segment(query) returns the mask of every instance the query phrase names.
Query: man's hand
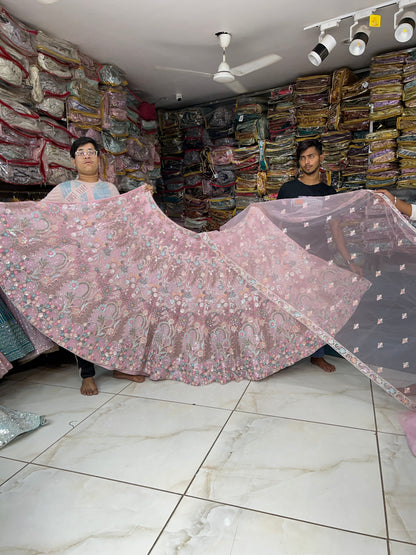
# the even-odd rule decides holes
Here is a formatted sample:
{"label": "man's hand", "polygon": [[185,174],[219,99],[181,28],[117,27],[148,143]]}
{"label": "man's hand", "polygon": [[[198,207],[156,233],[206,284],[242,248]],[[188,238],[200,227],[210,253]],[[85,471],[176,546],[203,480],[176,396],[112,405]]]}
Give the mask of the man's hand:
{"label": "man's hand", "polygon": [[348,263],[348,267],[351,271],[355,273],[361,277],[363,277],[363,269],[357,264],[356,264],[352,261]]}

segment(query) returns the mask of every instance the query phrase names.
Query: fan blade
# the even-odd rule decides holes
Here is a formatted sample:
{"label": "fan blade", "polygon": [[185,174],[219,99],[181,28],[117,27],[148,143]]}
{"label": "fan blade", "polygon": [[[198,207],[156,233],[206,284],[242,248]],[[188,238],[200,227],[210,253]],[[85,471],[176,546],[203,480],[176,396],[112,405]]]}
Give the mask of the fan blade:
{"label": "fan blade", "polygon": [[178,68],[173,67],[155,66],[155,69],[159,70],[168,71],[197,74],[202,76],[209,77],[213,77],[214,74],[210,73],[197,71],[193,70]]}
{"label": "fan blade", "polygon": [[237,81],[234,81],[230,83],[225,83],[225,87],[226,86],[236,94],[243,94],[247,92],[247,90],[241,83]]}
{"label": "fan blade", "polygon": [[268,66],[281,60],[281,56],[274,54],[270,54],[235,67],[231,68],[231,72],[235,75],[240,77]]}

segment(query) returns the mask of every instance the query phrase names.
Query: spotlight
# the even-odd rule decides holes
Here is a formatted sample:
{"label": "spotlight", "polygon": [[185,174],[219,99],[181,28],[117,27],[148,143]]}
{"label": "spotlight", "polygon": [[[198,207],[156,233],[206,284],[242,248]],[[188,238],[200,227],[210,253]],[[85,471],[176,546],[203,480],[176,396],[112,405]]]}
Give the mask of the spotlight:
{"label": "spotlight", "polygon": [[355,56],[359,56],[363,54],[367,45],[371,31],[366,25],[360,25],[357,29],[353,37],[349,46],[349,53]]}
{"label": "spotlight", "polygon": [[414,12],[409,11],[404,13],[397,26],[396,26],[394,35],[396,40],[399,42],[408,42],[412,38],[414,31],[416,23],[416,16]]}
{"label": "spotlight", "polygon": [[336,45],[336,40],[331,34],[325,34],[320,36],[319,42],[312,51],[308,53],[308,58],[311,63],[316,66],[319,66],[322,62],[334,48]]}

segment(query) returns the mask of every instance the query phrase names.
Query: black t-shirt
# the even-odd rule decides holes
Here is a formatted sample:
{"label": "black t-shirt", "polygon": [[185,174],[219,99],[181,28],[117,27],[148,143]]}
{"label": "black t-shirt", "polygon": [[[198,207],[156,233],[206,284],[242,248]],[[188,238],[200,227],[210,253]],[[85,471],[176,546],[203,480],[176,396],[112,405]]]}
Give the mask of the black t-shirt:
{"label": "black t-shirt", "polygon": [[[294,179],[283,184],[279,191],[278,199],[287,199],[310,196],[323,196],[336,194],[336,191],[333,187],[321,182],[315,185],[307,185],[303,183],[298,179]],[[304,233],[300,233],[299,226],[296,229],[296,240],[304,249],[306,245],[309,245],[309,252],[327,260],[329,259],[330,253],[328,249],[327,236],[323,230],[315,233],[311,233],[313,222],[310,227],[304,229]],[[287,233],[290,237],[290,230],[288,225]],[[302,235],[304,236],[302,240]]]}
{"label": "black t-shirt", "polygon": [[336,190],[333,187],[321,182],[315,185],[307,185],[303,183],[298,179],[294,179],[283,184],[279,191],[277,199],[296,198],[306,196],[324,196],[329,195],[336,194]]}

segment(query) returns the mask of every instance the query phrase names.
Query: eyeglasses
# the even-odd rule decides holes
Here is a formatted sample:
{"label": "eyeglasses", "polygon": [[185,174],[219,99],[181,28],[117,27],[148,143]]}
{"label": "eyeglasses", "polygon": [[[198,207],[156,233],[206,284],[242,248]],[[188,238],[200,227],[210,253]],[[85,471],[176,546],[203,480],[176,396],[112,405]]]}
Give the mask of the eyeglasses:
{"label": "eyeglasses", "polygon": [[86,157],[88,156],[93,157],[97,156],[98,152],[95,150],[85,150],[87,151],[81,150],[79,150],[75,152],[75,156],[82,157],[80,156]]}

